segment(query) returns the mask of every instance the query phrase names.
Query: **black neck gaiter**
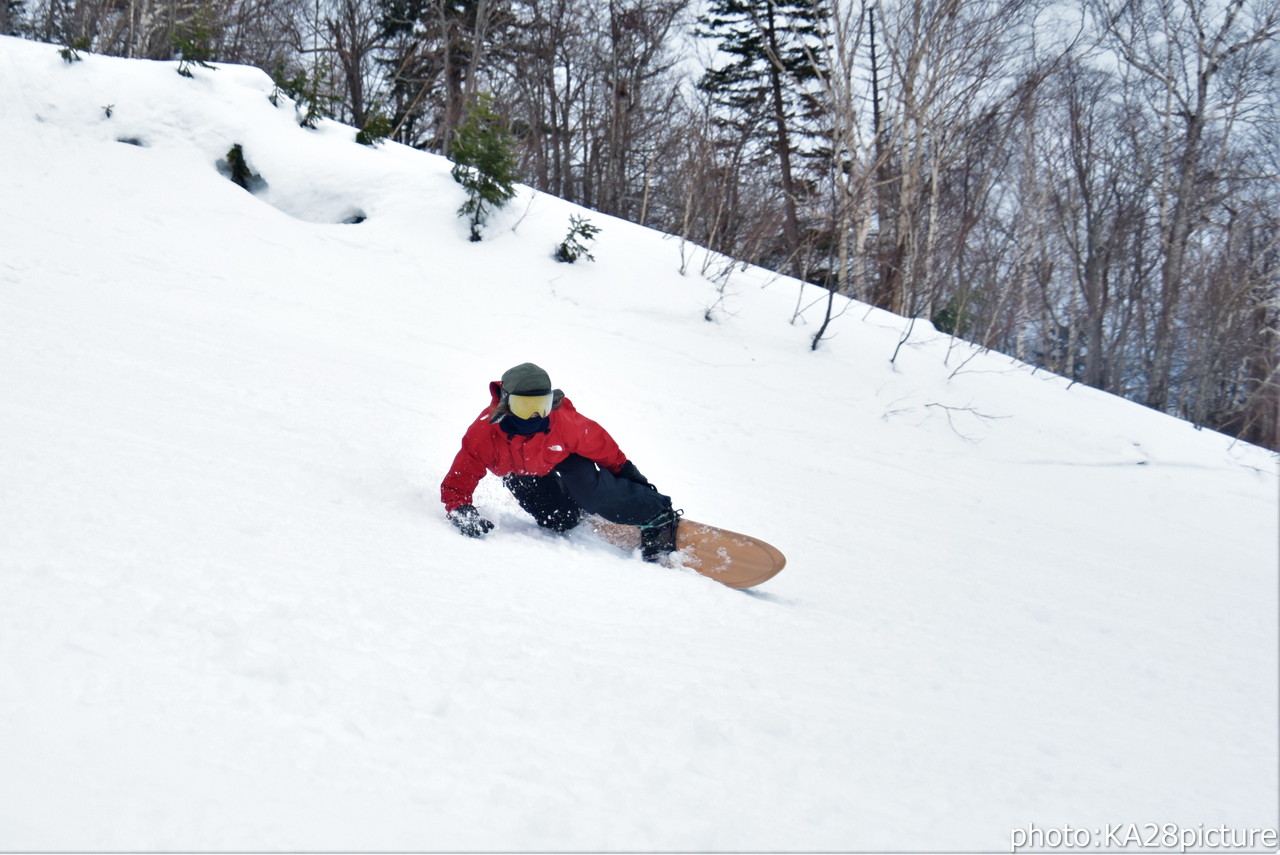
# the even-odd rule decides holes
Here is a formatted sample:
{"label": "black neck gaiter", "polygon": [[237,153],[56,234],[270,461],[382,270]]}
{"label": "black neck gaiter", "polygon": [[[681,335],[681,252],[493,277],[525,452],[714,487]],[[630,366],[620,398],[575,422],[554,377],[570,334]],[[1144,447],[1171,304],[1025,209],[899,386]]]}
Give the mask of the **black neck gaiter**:
{"label": "black neck gaiter", "polygon": [[500,427],[510,436],[527,436],[542,432],[550,432],[550,420],[549,416],[526,419],[520,419],[512,414],[508,414],[500,420]]}

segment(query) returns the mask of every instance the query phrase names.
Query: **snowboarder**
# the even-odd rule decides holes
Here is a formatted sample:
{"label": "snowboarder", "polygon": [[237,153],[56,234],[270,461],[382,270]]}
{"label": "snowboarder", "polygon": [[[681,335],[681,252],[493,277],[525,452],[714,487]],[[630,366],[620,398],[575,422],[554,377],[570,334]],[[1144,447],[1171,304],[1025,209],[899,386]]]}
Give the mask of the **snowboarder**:
{"label": "snowboarder", "polygon": [[481,515],[472,502],[474,490],[487,471],[499,476],[521,506],[544,528],[563,533],[578,525],[585,510],[609,521],[640,527],[642,557],[647,561],[657,561],[674,550],[680,512],[673,510],[671,499],[657,491],[598,423],[578,413],[563,391],[553,388],[548,373],[536,364],[524,363],[505,371],[501,380],[490,383],[491,403],[465,433],[462,445],[441,485],[441,497],[449,520],[467,537],[482,537],[495,527]]}

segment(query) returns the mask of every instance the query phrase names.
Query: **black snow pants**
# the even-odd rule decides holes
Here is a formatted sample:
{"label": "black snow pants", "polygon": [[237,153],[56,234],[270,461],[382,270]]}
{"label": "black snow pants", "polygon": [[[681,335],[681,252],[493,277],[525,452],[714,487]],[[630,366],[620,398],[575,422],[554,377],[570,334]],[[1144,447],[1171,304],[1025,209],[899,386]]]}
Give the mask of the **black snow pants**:
{"label": "black snow pants", "polygon": [[671,499],[650,487],[612,474],[591,461],[578,455],[571,455],[546,476],[508,475],[502,480],[524,510],[533,516],[540,526],[559,532],[568,531],[579,523],[583,511],[596,514],[609,521],[627,525],[641,525],[652,521],[671,507]]}

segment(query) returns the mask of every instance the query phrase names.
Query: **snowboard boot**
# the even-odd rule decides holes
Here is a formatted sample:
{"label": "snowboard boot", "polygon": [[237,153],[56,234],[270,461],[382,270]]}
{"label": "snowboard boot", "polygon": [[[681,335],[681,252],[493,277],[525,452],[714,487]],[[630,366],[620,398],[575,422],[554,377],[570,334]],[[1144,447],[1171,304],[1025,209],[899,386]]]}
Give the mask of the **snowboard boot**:
{"label": "snowboard boot", "polygon": [[669,507],[652,520],[640,526],[642,559],[648,562],[658,562],[677,549],[677,529],[682,511],[674,510]]}

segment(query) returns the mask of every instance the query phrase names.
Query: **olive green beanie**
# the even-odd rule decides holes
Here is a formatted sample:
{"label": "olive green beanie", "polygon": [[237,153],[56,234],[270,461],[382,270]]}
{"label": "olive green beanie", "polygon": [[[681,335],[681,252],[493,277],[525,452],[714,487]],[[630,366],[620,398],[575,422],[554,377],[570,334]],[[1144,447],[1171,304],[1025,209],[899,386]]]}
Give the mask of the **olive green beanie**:
{"label": "olive green beanie", "polygon": [[524,363],[508,369],[502,376],[501,383],[503,391],[509,394],[520,395],[535,395],[548,394],[552,392],[552,386],[548,373],[536,364],[530,363]]}

